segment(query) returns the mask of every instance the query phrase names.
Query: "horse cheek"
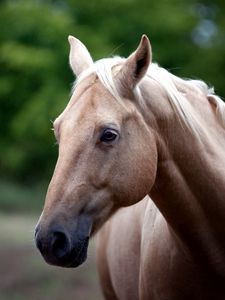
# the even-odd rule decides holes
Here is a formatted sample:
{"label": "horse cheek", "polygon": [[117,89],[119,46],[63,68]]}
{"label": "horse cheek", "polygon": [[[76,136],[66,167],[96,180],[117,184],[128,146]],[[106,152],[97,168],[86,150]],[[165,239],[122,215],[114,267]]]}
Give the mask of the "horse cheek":
{"label": "horse cheek", "polygon": [[155,144],[150,145],[152,146],[144,147],[144,151],[141,149],[137,149],[133,152],[127,153],[119,162],[117,168],[117,174],[115,175],[114,190],[117,194],[118,201],[120,206],[127,206],[132,205],[138,202],[147,195],[150,191],[154,183],[156,175],[157,163],[157,153]]}

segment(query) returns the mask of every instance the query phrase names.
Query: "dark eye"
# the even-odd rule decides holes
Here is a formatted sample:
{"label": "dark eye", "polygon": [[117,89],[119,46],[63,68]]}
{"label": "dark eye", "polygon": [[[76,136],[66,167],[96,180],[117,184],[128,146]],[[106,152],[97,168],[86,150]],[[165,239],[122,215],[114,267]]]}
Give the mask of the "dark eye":
{"label": "dark eye", "polygon": [[100,138],[100,141],[103,142],[108,143],[112,142],[117,139],[118,135],[118,132],[116,130],[112,129],[105,129],[102,134]]}

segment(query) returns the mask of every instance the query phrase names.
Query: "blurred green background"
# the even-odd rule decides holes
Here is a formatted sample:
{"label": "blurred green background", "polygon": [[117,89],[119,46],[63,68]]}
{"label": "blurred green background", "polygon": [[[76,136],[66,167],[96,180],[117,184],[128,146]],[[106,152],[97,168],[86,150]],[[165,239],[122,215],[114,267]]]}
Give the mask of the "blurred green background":
{"label": "blurred green background", "polygon": [[92,255],[86,267],[71,271],[47,267],[34,249],[32,235],[34,225],[43,205],[45,192],[53,171],[57,156],[57,147],[51,130],[51,123],[67,104],[72,84],[74,80],[73,75],[68,65],[68,47],[67,36],[72,33],[87,45],[94,59],[116,55],[127,56],[136,48],[143,32],[149,36],[153,50],[153,60],[170,70],[175,74],[182,77],[199,78],[214,86],[217,94],[225,97],[225,2],[221,0],[95,0],[90,1],[66,0],[26,0],[0,1],[0,122],[0,154],[0,260],[1,264],[0,281],[0,300],[51,299],[62,299],[64,292],[76,299],[100,299],[93,259]]}

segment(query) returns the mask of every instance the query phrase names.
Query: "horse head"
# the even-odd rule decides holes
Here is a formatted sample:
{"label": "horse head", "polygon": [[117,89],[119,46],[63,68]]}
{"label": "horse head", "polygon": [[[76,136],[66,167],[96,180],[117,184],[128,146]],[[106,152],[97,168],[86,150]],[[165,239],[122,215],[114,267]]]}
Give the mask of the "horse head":
{"label": "horse head", "polygon": [[[111,68],[110,63],[98,61],[95,65],[86,47],[77,39],[70,35],[69,39],[70,47],[70,65],[74,73],[78,78],[70,100],[67,106],[60,116],[54,121],[54,131],[59,147],[58,160],[47,193],[44,208],[36,229],[36,244],[44,258],[48,263],[65,267],[76,267],[86,260],[89,239],[118,208],[131,205],[139,201],[149,192],[155,181],[157,162],[156,138],[151,127],[146,125],[143,117],[138,108],[140,104],[136,99],[138,98],[136,87],[144,76],[151,62],[151,47],[147,37],[143,36],[137,50],[126,59],[122,59]],[[110,70],[103,79],[101,77],[105,67],[108,63]],[[104,87],[103,80],[107,81],[109,88]]]}

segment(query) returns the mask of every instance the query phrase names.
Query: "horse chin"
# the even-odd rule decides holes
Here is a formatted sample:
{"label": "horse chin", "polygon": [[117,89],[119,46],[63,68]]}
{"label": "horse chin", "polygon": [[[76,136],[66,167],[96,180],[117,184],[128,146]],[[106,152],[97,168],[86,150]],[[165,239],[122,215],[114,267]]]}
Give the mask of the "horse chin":
{"label": "horse chin", "polygon": [[76,248],[74,248],[69,256],[70,257],[65,257],[65,259],[56,260],[53,256],[53,258],[49,257],[48,258],[44,257],[45,261],[49,264],[55,266],[66,268],[75,268],[82,264],[86,261],[87,257],[88,248],[89,242],[89,238],[87,238],[83,240],[80,240],[78,244],[77,243]]}
{"label": "horse chin", "polygon": [[71,262],[67,265],[63,267],[71,268],[75,268],[82,264],[86,261],[87,257],[88,248],[89,242],[89,238],[87,238],[81,243],[80,250],[76,256],[75,259],[72,256]]}

